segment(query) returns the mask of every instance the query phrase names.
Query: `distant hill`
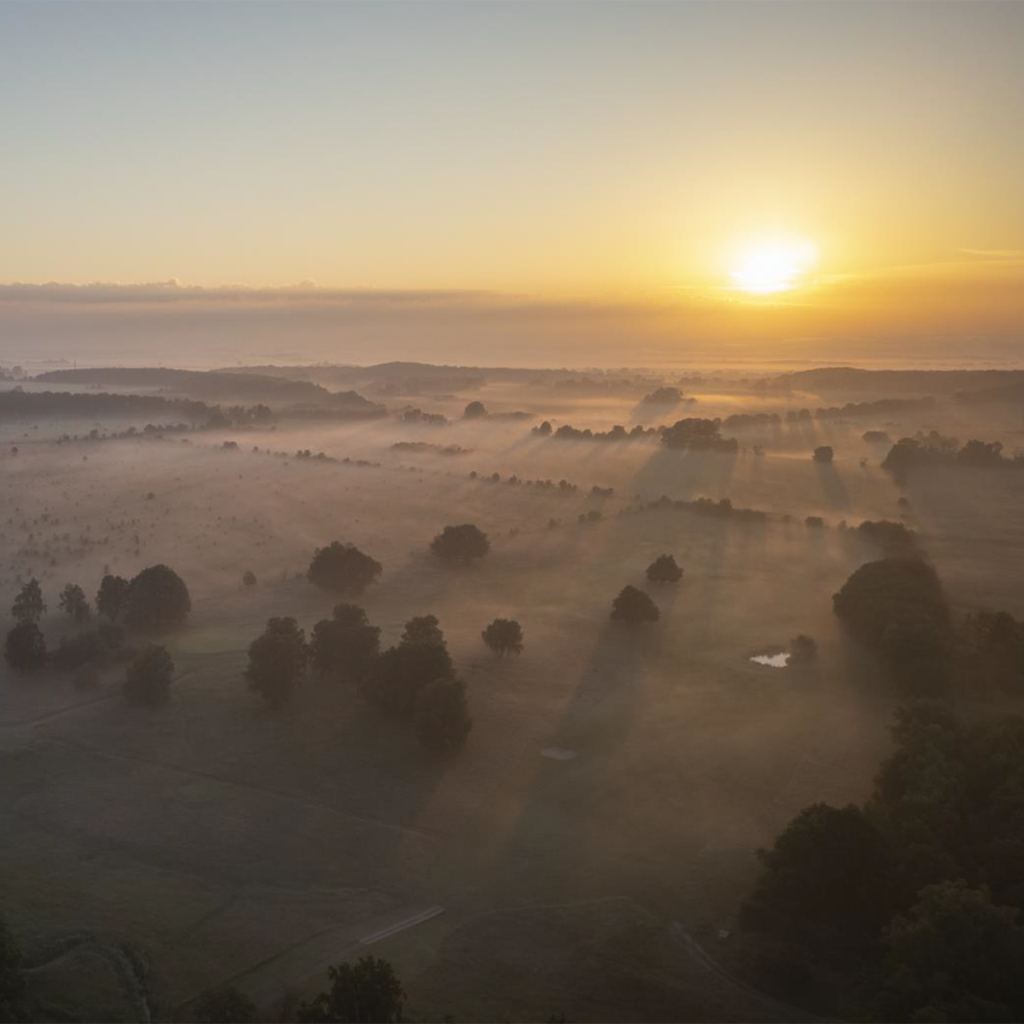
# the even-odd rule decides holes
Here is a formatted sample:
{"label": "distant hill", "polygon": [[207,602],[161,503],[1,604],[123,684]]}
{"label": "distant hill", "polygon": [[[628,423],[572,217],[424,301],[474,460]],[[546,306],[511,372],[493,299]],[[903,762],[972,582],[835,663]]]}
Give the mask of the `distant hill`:
{"label": "distant hill", "polygon": [[1024,386],[1024,370],[873,370],[849,367],[826,367],[788,373],[763,381],[760,386],[773,390],[788,390],[860,392],[916,394],[951,394],[955,392],[969,392],[1009,385]]}
{"label": "distant hill", "polygon": [[311,382],[291,380],[285,378],[243,373],[209,372],[161,368],[129,368],[107,367],[50,371],[38,375],[33,379],[37,382],[69,385],[139,387],[153,388],[206,398],[229,398],[248,401],[275,402],[328,402],[332,397],[327,389]]}
{"label": "distant hill", "polygon": [[991,402],[998,403],[1024,404],[1024,381],[976,391],[960,392],[953,396],[959,401],[970,403],[982,404]]}

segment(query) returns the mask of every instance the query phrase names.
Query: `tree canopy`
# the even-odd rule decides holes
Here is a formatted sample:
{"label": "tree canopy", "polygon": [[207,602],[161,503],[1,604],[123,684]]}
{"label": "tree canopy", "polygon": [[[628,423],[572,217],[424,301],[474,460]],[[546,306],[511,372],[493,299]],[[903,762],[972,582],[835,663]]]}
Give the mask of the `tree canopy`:
{"label": "tree canopy", "polygon": [[120,576],[109,574],[105,574],[102,579],[96,598],[96,605],[98,613],[113,622],[117,620],[125,605],[129,585],[128,580]]}
{"label": "tree canopy", "polygon": [[659,621],[660,613],[657,606],[648,594],[631,585],[627,585],[620,592],[613,601],[610,617],[614,620],[623,622],[631,625],[647,622]]}
{"label": "tree canopy", "polygon": [[18,622],[38,622],[46,610],[46,605],[43,599],[40,585],[37,579],[33,578],[22,586],[22,588],[16,597],[11,610],[12,617]]}
{"label": "tree canopy", "polygon": [[511,653],[520,654],[523,648],[523,631],[518,621],[501,618],[497,618],[484,629],[481,634],[483,640],[488,647],[500,655]]}
{"label": "tree canopy", "polygon": [[450,680],[454,674],[454,666],[446,647],[434,644],[403,643],[384,651],[373,666],[364,685],[364,693],[369,701],[389,713],[402,718],[413,718],[420,694],[430,684],[438,680]]}
{"label": "tree canopy", "polygon": [[311,583],[325,590],[340,594],[358,594],[371,584],[381,575],[383,567],[379,562],[362,552],[354,544],[335,541],[325,547],[317,549],[308,569],[307,577]]}
{"label": "tree canopy", "polygon": [[29,673],[40,670],[46,664],[46,645],[44,636],[35,621],[29,619],[20,622],[8,632],[5,643],[5,658],[10,667],[18,672]]}
{"label": "tree canopy", "polygon": [[402,644],[421,644],[445,646],[444,636],[436,616],[429,614],[424,616],[413,617],[405,625],[401,639]]}
{"label": "tree canopy", "polygon": [[405,998],[401,984],[389,961],[371,956],[364,956],[353,965],[347,962],[328,968],[330,987],[299,1008],[297,1019],[308,1024],[400,1024]]}
{"label": "tree canopy", "polygon": [[683,569],[679,567],[674,557],[670,554],[661,554],[647,567],[646,576],[649,581],[655,583],[674,583],[683,578]]}
{"label": "tree canopy", "polygon": [[131,628],[148,631],[161,631],[181,626],[191,611],[191,600],[187,586],[176,572],[164,564],[158,564],[144,569],[130,581],[125,596],[124,622]]}
{"label": "tree canopy", "polygon": [[63,589],[59,597],[59,608],[75,622],[80,624],[88,621],[91,615],[89,604],[82,587],[76,584],[68,583]]}
{"label": "tree canopy", "polygon": [[452,526],[446,526],[443,531],[434,538],[431,544],[431,551],[440,560],[447,563],[467,565],[476,559],[484,557],[490,551],[490,543],[486,535],[472,523]]}
{"label": "tree canopy", "polygon": [[370,625],[364,609],[358,605],[341,603],[335,606],[331,618],[317,622],[313,628],[309,646],[310,660],[315,669],[322,674],[335,676],[340,679],[361,679],[371,667],[378,655],[380,628]]}
{"label": "tree canopy", "polygon": [[292,617],[269,618],[264,632],[249,645],[249,664],[244,674],[250,689],[259,694],[274,708],[282,706],[300,681],[305,671],[307,662],[307,649],[304,632]]}
{"label": "tree canopy", "polygon": [[236,988],[230,986],[203,993],[192,1005],[193,1015],[198,1024],[253,1024],[258,1018],[258,1009],[252,1001]]}

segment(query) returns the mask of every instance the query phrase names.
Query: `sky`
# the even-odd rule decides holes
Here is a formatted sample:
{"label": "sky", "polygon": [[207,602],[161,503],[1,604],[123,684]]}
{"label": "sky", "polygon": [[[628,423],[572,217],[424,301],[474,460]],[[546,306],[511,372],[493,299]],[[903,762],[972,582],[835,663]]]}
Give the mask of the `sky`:
{"label": "sky", "polygon": [[[586,334],[603,322],[612,350],[635,334],[656,347],[737,340],[900,339],[1024,346],[1024,3],[950,2],[540,2],[0,3],[0,358],[33,342],[150,331],[167,340],[169,319],[204,336],[258,327],[272,348],[274,330],[331,349],[332,337],[380,337],[383,352],[401,333],[405,349],[463,332],[468,347],[481,322],[533,334],[537,347],[570,333],[586,354]],[[814,254],[777,289],[743,289],[744,269],[803,246]]]}

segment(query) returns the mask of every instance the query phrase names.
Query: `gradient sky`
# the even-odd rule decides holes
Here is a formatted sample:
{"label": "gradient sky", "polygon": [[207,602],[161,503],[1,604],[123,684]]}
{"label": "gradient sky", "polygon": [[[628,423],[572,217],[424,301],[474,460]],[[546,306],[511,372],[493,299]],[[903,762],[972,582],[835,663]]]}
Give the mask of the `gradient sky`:
{"label": "gradient sky", "polygon": [[0,20],[0,282],[181,282],[263,288],[311,281],[324,288],[463,289],[594,298],[681,295],[727,303],[732,248],[747,239],[782,233],[813,239],[822,255],[806,300],[852,316],[948,294],[951,285],[1004,326],[1020,324],[1024,221],[1024,3],[785,3],[760,0],[750,3],[1,3]]}

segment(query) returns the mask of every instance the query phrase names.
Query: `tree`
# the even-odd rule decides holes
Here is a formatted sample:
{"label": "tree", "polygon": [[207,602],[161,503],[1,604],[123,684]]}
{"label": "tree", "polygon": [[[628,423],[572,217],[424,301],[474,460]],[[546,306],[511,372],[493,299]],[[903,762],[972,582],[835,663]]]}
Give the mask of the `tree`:
{"label": "tree", "polygon": [[254,1003],[236,988],[230,986],[205,993],[198,998],[193,1005],[193,1015],[199,1024],[251,1024],[258,1019],[258,1010]]}
{"label": "tree", "polygon": [[102,579],[96,598],[96,605],[98,613],[113,622],[117,620],[125,605],[129,584],[125,578],[107,573]]}
{"label": "tree", "polygon": [[884,985],[881,997],[882,1019],[896,1021],[1018,1021],[1024,1014],[1024,930],[1016,922],[1016,909],[993,905],[987,890],[972,888],[961,879],[925,887],[906,916],[896,916],[885,935]]}
{"label": "tree", "polygon": [[306,575],[311,583],[323,589],[340,594],[359,593],[376,580],[382,572],[382,565],[371,557],[365,554],[352,544],[344,544],[336,540],[329,545],[316,550]]}
{"label": "tree", "polygon": [[481,401],[471,401],[465,408],[463,415],[463,419],[469,419],[482,418],[487,416],[487,410]]}
{"label": "tree", "polygon": [[390,714],[407,719],[414,715],[420,694],[429,685],[439,679],[453,679],[454,667],[446,647],[438,645],[402,643],[383,652],[377,660],[364,683],[363,692],[369,701]]}
{"label": "tree", "polygon": [[455,679],[438,679],[424,687],[417,701],[415,723],[416,734],[424,746],[440,754],[450,754],[463,746],[472,727],[472,719],[469,714],[465,695],[466,687],[462,681]]}
{"label": "tree", "polygon": [[401,984],[389,962],[383,959],[366,955],[353,966],[347,962],[328,968],[330,987],[328,991],[322,992],[309,1003],[303,1003],[298,1012],[298,1021],[312,1024],[400,1024],[405,997]]}
{"label": "tree", "polygon": [[369,625],[365,610],[355,604],[339,604],[334,607],[331,619],[320,620],[313,628],[309,648],[310,661],[321,674],[333,674],[339,677],[362,679],[378,656],[380,628]]}
{"label": "tree", "polygon": [[646,622],[654,622],[659,620],[660,616],[659,610],[649,595],[635,587],[627,584],[614,600],[610,617],[614,620],[621,621],[631,625]]}
{"label": "tree", "polygon": [[4,923],[0,918],[0,1021],[5,1022],[23,1021],[27,1018],[20,1005],[25,986],[22,970],[22,958],[19,948]]}
{"label": "tree", "polygon": [[191,612],[191,601],[187,586],[177,573],[164,564],[158,564],[144,569],[129,582],[125,597],[125,622],[130,628],[148,631],[161,631],[181,625]]}
{"label": "tree", "polygon": [[511,652],[519,655],[523,648],[523,631],[518,621],[497,618],[482,631],[481,636],[487,646],[493,651],[501,655]]}
{"label": "tree", "polygon": [[38,622],[47,609],[43,599],[38,579],[32,578],[22,588],[16,597],[11,610],[12,617],[19,622]]}
{"label": "tree", "polygon": [[291,617],[269,618],[263,634],[249,645],[249,665],[245,673],[250,689],[264,697],[273,708],[283,705],[304,674],[307,661],[307,651],[304,632]]}
{"label": "tree", "polygon": [[257,585],[257,578],[251,570],[247,570],[243,575],[243,585],[247,588],[251,588]]}
{"label": "tree", "polygon": [[455,526],[448,526],[434,538],[431,544],[431,551],[440,560],[447,563],[467,565],[475,559],[484,557],[490,551],[490,544],[486,534],[473,524],[464,524]]}
{"label": "tree", "polygon": [[646,571],[646,578],[653,583],[676,583],[683,577],[683,569],[678,566],[674,557],[669,554],[662,554],[651,563]]}
{"label": "tree", "polygon": [[777,838],[771,850],[758,850],[762,870],[751,896],[740,912],[743,925],[754,932],[775,933],[816,959],[841,965],[845,959],[861,955],[893,911],[894,868],[886,841],[861,810],[852,804],[841,809],[820,802],[803,809]]}
{"label": "tree", "polygon": [[815,448],[813,452],[813,460],[820,463],[832,463],[835,452],[831,446],[823,445]]}
{"label": "tree", "polygon": [[738,441],[734,438],[722,438],[720,432],[720,422],[714,419],[694,418],[685,418],[664,429],[661,436],[662,443],[670,449],[715,451],[734,453],[738,451]]}
{"label": "tree", "polygon": [[403,644],[422,644],[444,646],[445,642],[443,632],[440,628],[438,618],[433,615],[413,617],[405,625],[401,639]]}
{"label": "tree", "polygon": [[807,664],[815,660],[817,656],[817,644],[813,638],[804,634],[799,634],[790,640],[789,646],[790,651],[789,665]]}
{"label": "tree", "polygon": [[62,670],[69,671],[88,665],[97,666],[108,663],[117,655],[123,643],[124,636],[122,628],[112,623],[105,623],[96,628],[61,640],[51,657],[53,664]]}
{"label": "tree", "polygon": [[77,623],[81,624],[89,619],[91,614],[87,599],[81,586],[70,583],[62,589],[59,599],[59,607],[63,611]]}
{"label": "tree", "polygon": [[7,636],[5,644],[5,659],[12,669],[24,673],[34,672],[42,668],[46,661],[46,649],[45,638],[35,621],[25,620],[11,629]]}
{"label": "tree", "polygon": [[163,645],[150,644],[128,668],[125,681],[125,694],[132,703],[155,706],[167,700],[174,669],[174,664],[167,649]]}

